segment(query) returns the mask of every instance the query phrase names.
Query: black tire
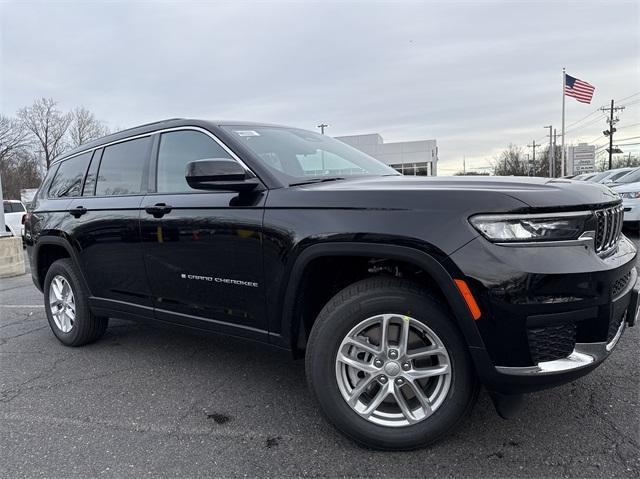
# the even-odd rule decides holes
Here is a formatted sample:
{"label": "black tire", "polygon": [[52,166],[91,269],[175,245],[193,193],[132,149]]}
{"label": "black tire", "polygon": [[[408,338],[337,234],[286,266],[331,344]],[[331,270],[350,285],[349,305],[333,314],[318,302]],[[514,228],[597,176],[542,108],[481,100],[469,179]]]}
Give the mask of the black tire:
{"label": "black tire", "polygon": [[[400,279],[379,277],[362,280],[347,287],[332,298],[321,311],[311,331],[306,352],[306,369],[308,385],[329,421],[348,437],[368,447],[385,450],[407,450],[426,446],[454,430],[471,410],[477,398],[479,385],[466,344],[456,325],[455,321],[438,300],[414,283]],[[444,400],[431,416],[415,424],[398,427],[392,427],[375,424],[359,415],[345,401],[339,389],[335,371],[335,361],[340,344],[351,329],[366,319],[384,313],[395,313],[410,316],[424,324],[438,335],[447,350],[451,364],[451,384]]]}
{"label": "black tire", "polygon": [[[47,272],[44,283],[44,293],[45,309],[50,327],[58,340],[67,346],[75,347],[84,345],[95,341],[104,335],[108,324],[108,318],[94,315],[89,308],[88,295],[75,269],[73,262],[66,258],[55,261]],[[58,275],[62,276],[70,284],[75,300],[75,319],[70,332],[63,332],[55,323],[50,306],[50,286],[53,279]]]}

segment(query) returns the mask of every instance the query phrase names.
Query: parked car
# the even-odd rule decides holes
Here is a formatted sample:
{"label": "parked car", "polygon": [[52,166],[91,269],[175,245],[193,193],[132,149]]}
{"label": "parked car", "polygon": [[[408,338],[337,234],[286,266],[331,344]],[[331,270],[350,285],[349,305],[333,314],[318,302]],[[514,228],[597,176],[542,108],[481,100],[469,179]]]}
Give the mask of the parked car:
{"label": "parked car", "polygon": [[26,216],[26,209],[20,200],[3,200],[3,204],[5,223],[14,236],[20,237],[24,240],[24,223]]}
{"label": "parked car", "polygon": [[[81,346],[102,337],[111,317],[171,324],[201,333],[214,332],[259,341],[305,358],[307,382],[323,413],[341,432],[362,444],[381,449],[410,449],[436,441],[459,425],[476,400],[480,383],[488,390],[500,415],[512,416],[523,394],[572,381],[592,371],[612,353],[626,327],[634,324],[638,307],[636,247],[622,233],[621,199],[606,186],[559,179],[500,177],[407,177],[346,144],[317,133],[281,126],[176,119],[137,127],[83,145],[53,163],[34,201],[25,226],[34,283],[44,294],[45,311],[53,334],[66,346]],[[587,410],[587,405],[576,402],[575,408]]]}
{"label": "parked car", "polygon": [[624,214],[624,223],[637,228],[640,223],[640,170],[631,174],[636,181],[632,182],[627,182],[611,187],[622,199]]}
{"label": "parked car", "polygon": [[629,171],[623,175],[619,177],[611,184],[608,186],[615,185],[619,185],[637,182],[640,181],[640,168],[634,168]]}
{"label": "parked car", "polygon": [[610,174],[599,180],[600,183],[609,185],[615,183],[617,179],[624,176],[634,170],[636,168],[628,167],[623,167],[625,168],[620,168],[609,170],[609,173]]}

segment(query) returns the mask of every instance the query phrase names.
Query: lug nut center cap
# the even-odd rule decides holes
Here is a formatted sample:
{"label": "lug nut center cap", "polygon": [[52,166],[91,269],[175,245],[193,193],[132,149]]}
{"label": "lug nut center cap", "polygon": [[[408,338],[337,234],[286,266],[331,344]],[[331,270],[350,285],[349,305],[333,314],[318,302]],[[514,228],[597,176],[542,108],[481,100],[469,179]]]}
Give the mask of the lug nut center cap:
{"label": "lug nut center cap", "polygon": [[401,366],[396,362],[391,361],[386,363],[384,367],[384,371],[387,375],[391,376],[395,376],[400,373],[401,369]]}

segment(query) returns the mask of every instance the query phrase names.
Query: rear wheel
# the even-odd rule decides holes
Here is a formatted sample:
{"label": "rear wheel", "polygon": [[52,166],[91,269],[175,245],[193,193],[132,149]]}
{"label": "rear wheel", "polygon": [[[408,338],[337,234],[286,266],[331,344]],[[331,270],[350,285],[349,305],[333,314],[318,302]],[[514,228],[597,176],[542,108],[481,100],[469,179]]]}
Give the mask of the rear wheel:
{"label": "rear wheel", "polygon": [[49,324],[55,336],[64,344],[68,346],[80,346],[94,341],[100,338],[106,330],[108,323],[108,318],[94,315],[90,310],[88,302],[88,295],[85,291],[71,260],[67,258],[55,261],[48,270],[44,282],[45,308]]}
{"label": "rear wheel", "polygon": [[429,444],[452,430],[472,407],[477,396],[478,386],[466,346],[453,321],[442,305],[415,284],[393,278],[372,278],[354,284],[337,294],[322,310],[312,330],[307,351],[306,364],[309,384],[325,415],[346,435],[368,446],[383,449],[411,449]]}

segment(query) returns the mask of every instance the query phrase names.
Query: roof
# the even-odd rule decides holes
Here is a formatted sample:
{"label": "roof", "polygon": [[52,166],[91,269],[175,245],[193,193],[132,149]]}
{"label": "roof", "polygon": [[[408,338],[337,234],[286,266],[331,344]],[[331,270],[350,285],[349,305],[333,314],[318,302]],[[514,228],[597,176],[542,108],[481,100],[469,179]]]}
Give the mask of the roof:
{"label": "roof", "polygon": [[266,123],[241,121],[215,121],[198,119],[172,118],[144,124],[114,133],[83,144],[69,151],[64,152],[63,154],[53,160],[52,164],[61,161],[66,158],[77,154],[87,150],[93,149],[105,144],[114,142],[135,136],[142,135],[163,129],[185,126],[213,127],[227,125],[266,126],[283,126]]}

